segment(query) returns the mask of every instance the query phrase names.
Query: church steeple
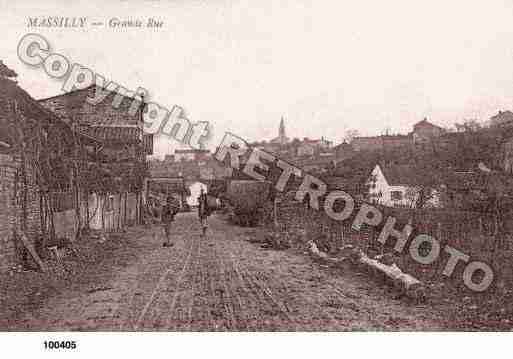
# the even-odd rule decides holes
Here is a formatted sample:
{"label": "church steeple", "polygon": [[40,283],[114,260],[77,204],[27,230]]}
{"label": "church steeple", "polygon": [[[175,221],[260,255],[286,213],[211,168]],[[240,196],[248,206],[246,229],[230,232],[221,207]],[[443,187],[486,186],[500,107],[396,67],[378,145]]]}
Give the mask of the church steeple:
{"label": "church steeple", "polygon": [[271,140],[272,143],[276,143],[282,145],[284,145],[288,143],[289,142],[289,138],[286,136],[285,125],[283,115],[280,122],[278,137],[275,138]]}
{"label": "church steeple", "polygon": [[277,136],[281,139],[285,139],[286,137],[285,128],[284,119],[282,115],[279,128],[279,136]]}

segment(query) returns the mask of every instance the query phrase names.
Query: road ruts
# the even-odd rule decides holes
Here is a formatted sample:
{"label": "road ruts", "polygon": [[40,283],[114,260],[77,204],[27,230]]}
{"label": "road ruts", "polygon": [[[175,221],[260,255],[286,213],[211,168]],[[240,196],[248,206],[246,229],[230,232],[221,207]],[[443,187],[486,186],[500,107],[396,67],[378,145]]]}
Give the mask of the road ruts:
{"label": "road ruts", "polygon": [[[143,303],[139,303],[139,308],[133,308],[129,324],[133,330],[200,331],[255,331],[296,330],[297,326],[288,311],[285,304],[275,297],[271,289],[246,268],[242,268],[227,245],[225,234],[219,227],[220,223],[214,220],[214,226],[209,230],[206,238],[199,236],[199,230],[193,221],[176,241],[176,246],[169,251],[175,250],[179,253],[160,276],[150,295],[146,294]],[[126,324],[120,328],[126,330]]]}
{"label": "road ruts", "polygon": [[[256,255],[265,256],[265,251],[255,252],[255,248],[237,236],[237,228],[230,226],[219,219],[212,218],[206,238],[201,236],[199,224],[189,215],[187,224],[180,234],[176,247],[170,250],[170,262],[154,286],[150,295],[146,294],[143,302],[134,312],[135,317],[132,321],[132,330],[192,331],[289,331],[312,330],[346,330],[351,311],[346,308],[335,310],[326,305],[328,300],[335,303],[347,301],[342,292],[329,283],[323,283],[323,290],[319,292],[314,288],[297,287],[294,281],[289,281],[279,273],[263,265],[259,267],[250,257]],[[302,283],[309,283],[303,279]]]}
{"label": "road ruts", "polygon": [[[247,293],[247,298],[253,302],[253,307],[258,308],[258,314],[255,322],[259,325],[254,329],[269,331],[293,331],[309,329],[323,330],[328,324],[337,326],[338,321],[331,315],[319,304],[307,297],[303,296],[292,288],[288,287],[284,282],[266,273],[266,268],[255,268],[240,263],[239,256],[233,253],[234,242],[228,239],[222,238],[216,243],[220,247],[219,252],[224,253],[230,257],[230,265],[236,273],[241,284]],[[301,303],[296,305],[303,316],[307,314],[306,319],[296,315],[293,309],[292,301]]]}
{"label": "road ruts", "polygon": [[196,253],[198,249],[198,242],[189,238],[183,240],[183,246],[188,248],[181,256],[174,255],[173,259],[177,261],[172,263],[162,276],[152,295],[143,308],[134,326],[134,330],[148,330],[169,329],[169,321],[167,317],[167,313],[174,313],[177,302],[183,296],[184,286],[184,282],[190,274],[190,269],[191,265],[197,258]]}
{"label": "road ruts", "polygon": [[201,229],[195,213],[178,214],[172,228],[174,247],[168,248],[162,247],[163,231],[160,226],[141,227],[127,234],[126,240],[133,247],[121,249],[112,255],[120,256],[125,266],[111,266],[111,273],[102,266],[91,273],[93,277],[83,286],[77,286],[60,294],[23,320],[23,328],[36,328],[44,330],[161,331],[333,331],[356,330],[442,330],[440,318],[436,318],[427,306],[423,309],[387,295],[380,283],[373,283],[366,277],[348,270],[338,271],[322,267],[297,250],[279,251],[262,249],[259,245],[247,242],[248,233],[259,230],[233,226],[219,217],[212,216],[206,238],[201,236]]}
{"label": "road ruts", "polygon": [[[143,267],[139,267],[138,278],[135,284],[128,292],[127,297],[119,309],[119,320],[117,324],[117,330],[152,330],[159,323],[153,323],[151,319],[157,303],[162,295],[168,296],[170,286],[168,281],[175,279],[177,273],[183,273],[191,256],[193,243],[189,241],[185,234],[191,230],[193,225],[191,221],[172,226],[172,233],[174,246],[169,248],[159,246],[157,250],[153,252],[148,260],[148,264]],[[164,240],[162,227],[158,226],[151,229],[151,236],[161,238]],[[151,323],[153,325],[148,328],[146,327]]]}

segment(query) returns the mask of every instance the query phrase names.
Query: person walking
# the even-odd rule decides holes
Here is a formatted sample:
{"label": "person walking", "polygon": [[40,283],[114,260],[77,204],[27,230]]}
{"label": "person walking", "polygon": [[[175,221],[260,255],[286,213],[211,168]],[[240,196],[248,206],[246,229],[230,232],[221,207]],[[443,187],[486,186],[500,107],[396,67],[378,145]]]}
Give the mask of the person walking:
{"label": "person walking", "polygon": [[171,224],[174,220],[175,215],[178,213],[180,207],[175,198],[170,195],[167,199],[167,203],[162,207],[161,221],[163,226],[165,237],[165,241],[163,244],[164,247],[171,247],[175,244],[171,240]]}
{"label": "person walking", "polygon": [[208,225],[207,219],[209,215],[209,210],[207,196],[203,189],[201,189],[200,195],[198,198],[198,215],[202,229],[202,236],[205,238]]}

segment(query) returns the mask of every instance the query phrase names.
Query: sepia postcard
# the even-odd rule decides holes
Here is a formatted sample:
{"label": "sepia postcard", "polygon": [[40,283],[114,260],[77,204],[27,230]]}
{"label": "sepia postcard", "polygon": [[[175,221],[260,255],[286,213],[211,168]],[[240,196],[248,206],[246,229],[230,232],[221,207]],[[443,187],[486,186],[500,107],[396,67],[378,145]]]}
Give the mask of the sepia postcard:
{"label": "sepia postcard", "polygon": [[310,339],[314,332],[336,332],[341,341],[357,332],[510,332],[513,328],[513,3],[502,1],[374,1],[166,0],[0,1],[0,323],[0,345],[14,333],[43,332],[35,345],[39,352],[74,352],[86,346],[79,332],[122,334],[123,341],[141,340],[143,332],[204,333],[188,345],[196,346],[215,332],[230,332],[229,340],[242,333],[273,332],[271,339],[292,331]]}

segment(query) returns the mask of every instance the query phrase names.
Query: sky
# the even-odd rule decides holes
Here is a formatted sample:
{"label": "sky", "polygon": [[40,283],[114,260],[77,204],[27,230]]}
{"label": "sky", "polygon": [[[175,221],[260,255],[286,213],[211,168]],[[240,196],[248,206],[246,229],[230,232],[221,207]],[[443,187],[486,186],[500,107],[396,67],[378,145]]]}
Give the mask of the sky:
{"label": "sky", "polygon": [[[0,59],[18,73],[19,84],[37,99],[62,94],[62,82],[50,79],[41,68],[27,67],[16,56],[17,45],[22,36],[30,32],[40,33],[48,39],[53,50],[132,90],[140,86],[148,89],[152,100],[170,109],[174,104],[183,107],[191,121],[209,121],[214,136],[207,147],[215,148],[227,130],[251,141],[276,137],[280,118],[285,117],[287,136],[318,138],[323,136],[339,144],[348,129],[356,129],[363,135],[379,135],[387,129],[392,133],[408,133],[415,123],[426,117],[435,124],[447,127],[463,119],[474,118],[484,122],[499,110],[513,109],[513,1],[406,1],[398,0],[378,1],[358,0],[338,1],[306,0],[204,1],[154,0],[132,1],[106,0],[68,1],[0,1]],[[122,29],[88,26],[84,29],[28,28],[28,18],[43,16],[88,17],[88,23],[101,20],[107,24],[111,18],[146,20],[151,17],[165,22],[161,29],[140,28]],[[161,156],[182,146],[174,140],[158,137],[155,151]]]}

